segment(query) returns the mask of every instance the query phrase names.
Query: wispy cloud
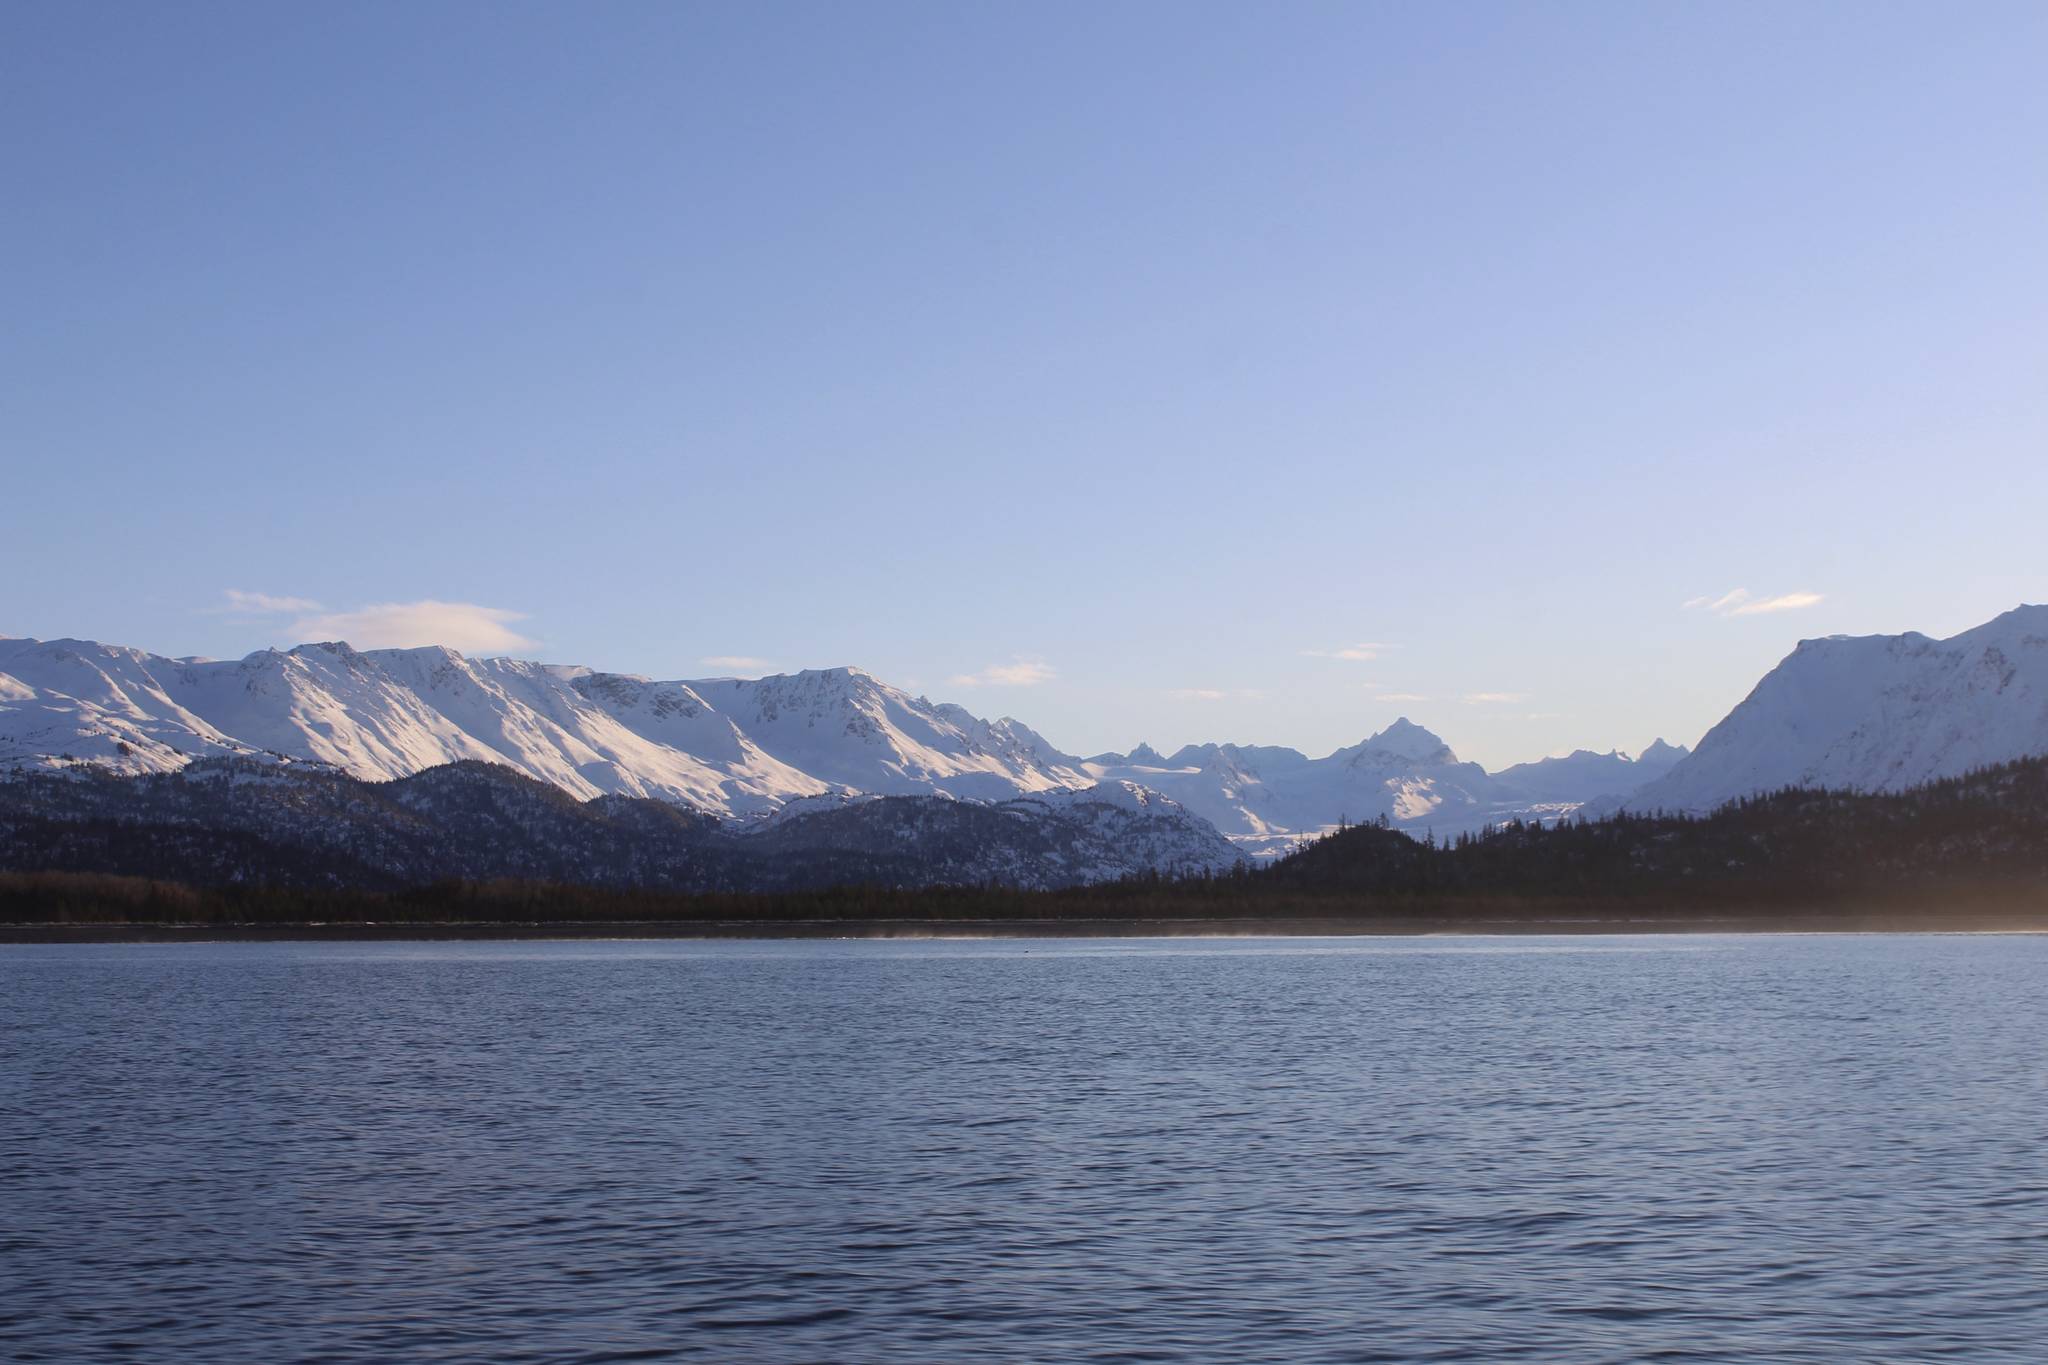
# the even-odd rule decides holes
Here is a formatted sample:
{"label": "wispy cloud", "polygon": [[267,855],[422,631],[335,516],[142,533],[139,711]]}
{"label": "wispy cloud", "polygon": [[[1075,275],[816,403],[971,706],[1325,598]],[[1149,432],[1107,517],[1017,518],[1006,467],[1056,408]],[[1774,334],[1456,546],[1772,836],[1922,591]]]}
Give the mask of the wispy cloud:
{"label": "wispy cloud", "polygon": [[1777,596],[1746,602],[1732,609],[1730,615],[1742,616],[1802,609],[1816,605],[1824,600],[1824,595],[1808,591],[1798,591]]}
{"label": "wispy cloud", "polygon": [[771,661],[749,656],[708,656],[699,660],[703,666],[738,673],[757,674],[769,672],[773,666]]}
{"label": "wispy cloud", "polygon": [[1363,642],[1332,649],[1304,649],[1299,652],[1303,657],[1322,658],[1360,662],[1376,660],[1382,652],[1398,647],[1384,642]]}
{"label": "wispy cloud", "polygon": [[210,613],[253,617],[259,616],[323,611],[322,603],[307,598],[273,594],[230,588],[223,591],[223,603],[204,610]]}
{"label": "wispy cloud", "polygon": [[1254,689],[1178,688],[1166,690],[1165,696],[1175,700],[1212,702],[1233,699],[1260,699],[1266,695],[1264,690]]}
{"label": "wispy cloud", "polygon": [[1387,692],[1376,694],[1372,697],[1372,701],[1386,703],[1404,703],[1425,702],[1431,699],[1427,695],[1402,692]]}
{"label": "wispy cloud", "polygon": [[1503,705],[1520,703],[1527,699],[1527,694],[1506,692],[1473,692],[1465,695],[1461,700],[1468,705]]}
{"label": "wispy cloud", "polygon": [[525,613],[475,604],[427,599],[413,602],[370,604],[352,611],[303,616],[291,623],[290,630],[296,640],[343,640],[359,648],[402,648],[438,644],[468,653],[499,653],[532,648],[537,642],[510,629],[510,623],[526,619]]}
{"label": "wispy cloud", "polygon": [[1715,615],[1726,617],[1755,615],[1802,609],[1816,605],[1824,600],[1824,594],[1807,591],[1797,591],[1759,599],[1746,588],[1736,588],[1717,597],[1703,596],[1693,598],[1682,604],[1685,610],[1703,609]]}
{"label": "wispy cloud", "polygon": [[949,679],[951,685],[963,687],[998,686],[1027,687],[1053,680],[1057,675],[1053,669],[1042,661],[1021,656],[1006,664],[993,664],[976,673],[955,675]]}

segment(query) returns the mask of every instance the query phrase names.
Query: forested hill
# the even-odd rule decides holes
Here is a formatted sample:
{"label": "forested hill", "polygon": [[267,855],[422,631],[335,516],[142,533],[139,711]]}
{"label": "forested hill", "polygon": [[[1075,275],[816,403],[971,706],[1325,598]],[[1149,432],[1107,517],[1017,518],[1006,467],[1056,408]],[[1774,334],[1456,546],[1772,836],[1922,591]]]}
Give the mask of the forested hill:
{"label": "forested hill", "polygon": [[[582,925],[723,926],[715,932],[917,932],[917,926],[971,925],[975,932],[1040,932],[1050,925],[1098,925],[1064,932],[1354,932],[1611,927],[2048,928],[2048,758],[2020,761],[1895,795],[1786,792],[1737,802],[1707,817],[1630,816],[1544,828],[1517,824],[1440,844],[1374,825],[1338,832],[1262,870],[1213,864],[1190,875],[1100,876],[1121,844],[1175,827],[1091,804],[1063,813],[909,797],[850,806],[738,836],[659,802],[576,801],[513,773],[473,766],[441,769],[390,785],[342,778],[275,784],[257,769],[236,769],[209,791],[185,777],[0,784],[0,924],[333,925],[502,925],[536,933]],[[1049,859],[1071,874],[1091,865],[1090,884],[1031,890]]]}
{"label": "forested hill", "polygon": [[1338,891],[1376,895],[1509,895],[1529,897],[1792,900],[1996,884],[2048,886],[2048,758],[2033,757],[1899,793],[1876,795],[1789,790],[1737,801],[1704,818],[1634,814],[1546,827],[1518,824],[1440,843],[1373,826],[1344,830],[1314,843],[1273,865],[1260,879],[1276,891]]}
{"label": "forested hill", "polygon": [[585,801],[503,766],[461,761],[386,782],[365,782],[329,769],[210,758],[169,774],[122,776],[86,769],[65,773],[24,773],[0,782],[0,870],[132,875],[204,887],[231,885],[392,891],[448,880],[515,880],[682,893],[774,893],[844,884],[899,886],[999,884],[1047,889],[1153,872],[1184,875],[1233,869],[1242,856],[1212,828],[1176,806],[1116,784],[985,804],[923,795],[795,805],[769,820],[725,822],[657,800],[612,796]]}

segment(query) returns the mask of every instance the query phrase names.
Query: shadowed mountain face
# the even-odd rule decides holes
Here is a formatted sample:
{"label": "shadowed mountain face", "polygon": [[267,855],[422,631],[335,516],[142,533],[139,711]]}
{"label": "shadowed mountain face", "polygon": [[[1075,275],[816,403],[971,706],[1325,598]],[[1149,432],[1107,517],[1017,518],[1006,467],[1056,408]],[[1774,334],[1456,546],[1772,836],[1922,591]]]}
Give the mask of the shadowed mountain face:
{"label": "shadowed mountain face", "polygon": [[1605,821],[1575,821],[1549,826],[1512,824],[1487,835],[1421,843],[1375,826],[1343,831],[1307,846],[1261,873],[1261,886],[1376,896],[1490,896],[1597,900],[1629,897],[1670,906],[1726,903],[1817,904],[1909,894],[2010,892],[2013,905],[2037,909],[2048,895],[2048,758],[2025,759],[1898,792],[1875,794],[1797,789],[1738,800],[1705,817],[1618,815]]}
{"label": "shadowed mountain face", "polygon": [[828,803],[770,820],[734,824],[649,798],[603,797],[586,802],[501,766],[463,762],[376,784],[323,769],[218,759],[199,761],[176,773],[124,777],[101,773],[32,774],[0,784],[0,865],[8,869],[109,872],[214,885],[250,881],[302,887],[402,888],[445,879],[513,879],[674,891],[782,891],[851,883],[896,886],[996,884],[1053,889],[1151,873],[1198,876],[1232,871],[1243,856],[1205,823],[1156,795],[1113,785],[1091,792],[1059,792],[986,804],[923,795]]}
{"label": "shadowed mountain face", "polygon": [[1615,750],[1604,754],[1582,749],[1565,756],[1515,765],[1492,774],[1497,791],[1533,803],[1581,803],[1601,797],[1623,796],[1669,772],[1689,752],[1684,746],[1673,746],[1660,739],[1634,758]]}

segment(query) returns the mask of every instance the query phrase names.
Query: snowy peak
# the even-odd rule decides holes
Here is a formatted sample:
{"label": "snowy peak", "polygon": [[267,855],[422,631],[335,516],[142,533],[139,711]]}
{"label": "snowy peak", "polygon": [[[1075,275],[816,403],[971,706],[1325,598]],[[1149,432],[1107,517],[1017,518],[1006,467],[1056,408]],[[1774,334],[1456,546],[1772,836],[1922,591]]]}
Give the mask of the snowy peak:
{"label": "snowy peak", "polygon": [[1659,737],[1636,757],[1636,763],[1641,767],[1667,770],[1689,754],[1689,748],[1682,745],[1674,746]]}
{"label": "snowy peak", "polygon": [[1945,646],[1966,649],[1994,646],[2024,650],[2048,648],[2048,604],[2022,604],[1979,626],[1963,632],[1941,643]]}
{"label": "snowy peak", "polygon": [[1447,744],[1431,731],[1402,717],[1383,730],[1350,749],[1339,751],[1351,765],[1363,768],[1396,768],[1411,764],[1434,765],[1454,765],[1460,762]]}
{"label": "snowy peak", "polygon": [[1618,750],[1602,753],[1581,749],[1568,755],[1515,765],[1492,775],[1501,794],[1535,804],[1583,803],[1601,798],[1622,797],[1669,771],[1687,751],[1681,747],[1669,745],[1659,738],[1640,756],[1632,759]]}
{"label": "snowy peak", "polygon": [[1283,771],[1309,761],[1299,750],[1280,746],[1248,745],[1206,743],[1186,745],[1162,762],[1166,768],[1210,769],[1246,773]]}
{"label": "snowy peak", "polygon": [[1802,641],[1688,756],[1627,801],[1639,809],[1707,810],[1743,795],[1791,786],[1892,792],[2001,762],[2048,752],[2048,607],[2028,605],[1942,641],[1913,632],[1892,636],[1836,637]]}
{"label": "snowy peak", "polygon": [[1106,755],[1086,761],[1087,772],[1104,781],[1127,780],[1152,788],[1209,820],[1243,847],[1265,854],[1283,852],[1302,839],[1323,831],[1384,816],[1418,832],[1427,825],[1442,832],[1481,825],[1496,815],[1488,775],[1475,764],[1462,763],[1440,738],[1405,718],[1361,743],[1315,760],[1287,747],[1226,744],[1186,745],[1164,760],[1145,746],[1129,755]]}
{"label": "snowy peak", "polygon": [[1013,722],[987,722],[956,706],[915,698],[855,668],[841,668],[747,680],[717,680],[693,684],[711,705],[733,716],[740,728],[768,754],[827,783],[853,790],[907,795],[931,792],[976,800],[1000,800],[1022,793],[1089,783],[1088,777],[1035,733]]}

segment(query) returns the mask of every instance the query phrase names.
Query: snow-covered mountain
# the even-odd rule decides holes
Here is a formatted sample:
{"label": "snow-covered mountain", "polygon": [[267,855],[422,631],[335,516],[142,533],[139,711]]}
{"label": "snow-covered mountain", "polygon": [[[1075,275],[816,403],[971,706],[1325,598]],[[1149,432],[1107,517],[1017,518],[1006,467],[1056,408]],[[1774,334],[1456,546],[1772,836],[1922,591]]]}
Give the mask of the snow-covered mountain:
{"label": "snow-covered mountain", "polygon": [[1514,817],[1557,816],[1660,775],[1680,751],[1658,744],[1641,759],[1583,753],[1490,774],[1405,717],[1360,743],[1315,760],[1289,747],[1193,744],[1166,758],[1144,744],[1128,753],[1077,759],[1015,719],[983,720],[959,706],[914,697],[852,667],[758,678],[669,681],[503,658],[469,658],[443,647],[358,651],[340,642],[258,652],[238,661],[176,659],[89,641],[0,638],[0,770],[62,768],[78,761],[122,773],[174,772],[197,758],[242,757],[323,765],[364,781],[389,780],[465,759],[504,765],[584,800],[611,795],[655,798],[730,820],[793,819],[877,796],[938,796],[993,804],[1099,787],[1099,798],[1144,812],[1139,789],[1162,793],[1252,852],[1274,853],[1341,823],[1386,819],[1404,830],[1447,834]]}
{"label": "snow-covered mountain", "polygon": [[1666,774],[1690,752],[1685,746],[1674,746],[1660,739],[1634,757],[1617,750],[1604,753],[1581,749],[1566,755],[1511,766],[1492,774],[1496,789],[1532,803],[1587,802],[1598,798],[1623,796]]}
{"label": "snow-covered mountain", "polygon": [[1241,845],[1265,854],[1282,851],[1306,837],[1341,825],[1376,822],[1383,815],[1393,825],[1419,835],[1428,830],[1445,835],[1515,818],[1548,818],[1569,813],[1587,800],[1633,787],[1665,772],[1684,750],[1658,742],[1637,761],[1619,753],[1548,759],[1489,775],[1479,764],[1461,761],[1440,737],[1404,717],[1358,744],[1315,760],[1290,747],[1192,744],[1166,758],[1144,743],[1126,754],[1106,753],[1081,761],[1081,768],[1099,780],[1123,779],[1160,791],[1201,815]]}
{"label": "snow-covered mountain", "polygon": [[832,794],[933,795],[988,801],[1091,785],[1096,780],[1014,720],[982,721],[960,708],[912,697],[852,667],[761,678],[658,682],[641,677],[499,658],[473,659],[441,647],[358,651],[338,642],[259,652],[237,662],[173,659],[91,641],[0,639],[0,768],[61,766],[73,758],[125,772],[170,772],[201,756],[263,756],[323,763],[365,780],[394,778],[460,759],[500,763],[585,799],[608,794],[654,797],[728,818],[772,811],[794,799]]}
{"label": "snow-covered mountain", "polygon": [[2023,606],[1944,641],[1913,633],[1894,636],[1838,637],[1802,641],[1683,761],[1621,802],[1630,809],[1704,812],[1737,797],[1789,786],[1890,792],[2008,760],[2048,753],[2048,606]]}

